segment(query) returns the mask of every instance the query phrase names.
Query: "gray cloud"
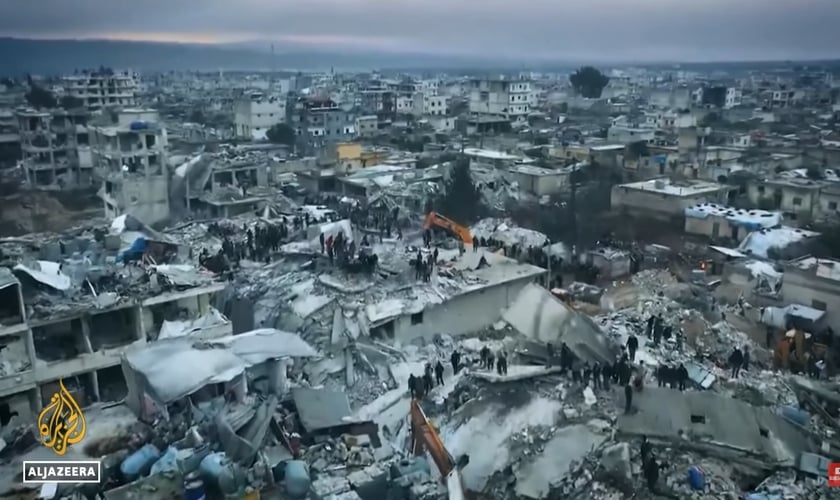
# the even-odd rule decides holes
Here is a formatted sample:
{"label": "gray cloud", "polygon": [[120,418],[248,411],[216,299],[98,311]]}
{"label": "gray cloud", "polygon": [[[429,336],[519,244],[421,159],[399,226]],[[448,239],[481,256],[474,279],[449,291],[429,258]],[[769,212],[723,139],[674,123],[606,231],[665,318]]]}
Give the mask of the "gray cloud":
{"label": "gray cloud", "polygon": [[217,41],[274,40],[280,48],[285,43],[431,53],[459,53],[510,58],[607,61],[630,60],[715,60],[824,58],[837,57],[840,44],[840,0],[394,0],[152,0],[137,2],[94,0],[7,0],[0,2],[0,35],[44,37],[105,37]]}

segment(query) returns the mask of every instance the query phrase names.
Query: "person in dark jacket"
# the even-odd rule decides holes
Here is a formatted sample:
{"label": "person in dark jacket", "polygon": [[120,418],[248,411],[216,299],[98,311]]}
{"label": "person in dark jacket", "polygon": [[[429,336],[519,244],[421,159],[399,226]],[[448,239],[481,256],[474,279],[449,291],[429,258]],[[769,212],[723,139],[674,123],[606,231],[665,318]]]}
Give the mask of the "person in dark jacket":
{"label": "person in dark jacket", "polygon": [[654,456],[650,456],[650,457],[644,465],[643,463],[644,474],[648,487],[651,492],[655,492],[659,476],[659,464]]}
{"label": "person in dark jacket", "polygon": [[564,341],[561,345],[560,354],[560,364],[562,369],[564,373],[570,369],[572,365],[572,355],[571,351],[568,347]]}
{"label": "person in dark jacket", "polygon": [[602,369],[599,363],[596,362],[592,370],[592,375],[593,389],[600,389],[602,381]]}
{"label": "person in dark jacket", "polygon": [[460,354],[456,349],[452,354],[450,358],[451,363],[453,368],[453,375],[457,374],[459,372],[460,368]]}
{"label": "person in dark jacket", "polygon": [[439,386],[444,384],[443,374],[444,376],[444,367],[440,361],[438,361],[435,366],[434,368],[435,372],[436,382]]}
{"label": "person in dark jacket", "polygon": [[424,394],[428,394],[434,386],[434,380],[431,372],[426,372],[423,377],[423,381],[424,391],[423,389]]}
{"label": "person in dark jacket", "polygon": [[663,363],[657,368],[656,375],[657,380],[658,384],[658,387],[662,387],[666,385],[667,374],[668,366]]}
{"label": "person in dark jacket", "polygon": [[417,382],[416,377],[412,374],[410,374],[408,381],[408,386],[410,394],[412,398],[415,398],[416,394]]}
{"label": "person in dark jacket", "polygon": [[651,457],[652,451],[652,446],[645,435],[643,435],[641,444],[640,449],[640,453],[643,464],[647,462]]}
{"label": "person in dark jacket", "polygon": [[480,351],[481,367],[483,368],[487,368],[488,366],[488,360],[490,356],[490,350],[487,346],[483,346],[481,350]]}
{"label": "person in dark jacket", "polygon": [[602,376],[603,380],[602,382],[602,386],[604,390],[610,390],[610,381],[613,376],[612,372],[614,368],[608,363],[603,366],[602,371]]}
{"label": "person in dark jacket", "polygon": [[680,391],[684,391],[686,388],[686,384],[688,380],[689,376],[687,369],[682,362],[677,369],[676,378],[677,378],[678,388]]}
{"label": "person in dark jacket", "polygon": [[628,338],[626,345],[629,353],[629,358],[630,362],[635,362],[635,355],[639,345],[638,340],[636,336],[631,334]]}
{"label": "person in dark jacket", "polygon": [[737,378],[741,369],[744,360],[742,351],[736,347],[733,351],[728,360],[729,364],[731,368],[731,378]]}
{"label": "person in dark jacket", "polygon": [[497,365],[497,370],[500,375],[507,375],[508,371],[508,367],[506,355],[501,351],[498,356]]}

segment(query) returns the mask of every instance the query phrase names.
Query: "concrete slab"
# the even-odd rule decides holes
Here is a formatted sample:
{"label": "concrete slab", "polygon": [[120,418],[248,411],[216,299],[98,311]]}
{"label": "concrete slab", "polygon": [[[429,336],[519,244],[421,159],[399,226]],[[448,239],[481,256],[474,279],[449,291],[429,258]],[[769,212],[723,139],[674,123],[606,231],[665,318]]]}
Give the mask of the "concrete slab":
{"label": "concrete slab", "polygon": [[534,499],[541,499],[546,497],[552,483],[564,477],[573,461],[581,460],[593,447],[598,447],[607,437],[594,433],[585,425],[574,425],[558,429],[553,438],[546,444],[542,453],[533,461],[520,468],[516,474],[516,493],[522,497]]}
{"label": "concrete slab", "polygon": [[725,448],[734,451],[750,453],[763,458],[770,462],[792,465],[801,452],[809,450],[805,436],[792,425],[778,416],[769,408],[752,406],[745,402],[720,396],[711,392],[681,392],[667,388],[646,387],[643,391],[634,393],[633,405],[638,411],[618,417],[618,430],[624,434],[641,435],[666,440],[680,440],[684,445]]}

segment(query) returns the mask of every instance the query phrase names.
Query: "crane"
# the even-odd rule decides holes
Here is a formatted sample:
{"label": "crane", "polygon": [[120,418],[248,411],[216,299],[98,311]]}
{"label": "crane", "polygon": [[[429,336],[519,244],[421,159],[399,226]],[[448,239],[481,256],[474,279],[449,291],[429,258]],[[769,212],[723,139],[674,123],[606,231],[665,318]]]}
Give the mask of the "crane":
{"label": "crane", "polygon": [[454,459],[445,447],[438,433],[429,421],[422,409],[418,400],[412,398],[410,410],[411,432],[411,451],[414,455],[421,456],[428,451],[432,458],[446,485],[450,500],[463,500],[467,497],[460,472]]}

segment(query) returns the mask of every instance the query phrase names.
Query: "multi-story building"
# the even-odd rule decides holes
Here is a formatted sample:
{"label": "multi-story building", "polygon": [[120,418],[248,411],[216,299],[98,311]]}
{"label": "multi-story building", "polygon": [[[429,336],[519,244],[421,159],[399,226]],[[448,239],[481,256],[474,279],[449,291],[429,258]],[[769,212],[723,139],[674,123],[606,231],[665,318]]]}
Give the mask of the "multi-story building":
{"label": "multi-story building", "polygon": [[33,187],[56,187],[67,188],[92,185],[93,175],[87,124],[90,114],[85,110],[37,110],[25,108],[17,110],[16,114],[20,136],[23,168],[28,182]]}
{"label": "multi-story building", "polygon": [[742,101],[742,93],[741,89],[733,87],[727,87],[726,91],[724,107],[726,109],[730,109],[735,107],[741,105]]}
{"label": "multi-story building", "polygon": [[[415,101],[420,100],[421,114],[429,116],[446,116],[449,112],[449,100],[448,96],[429,95],[424,93],[415,94]],[[414,105],[418,108],[417,104]]]}
{"label": "multi-story building", "polygon": [[97,176],[103,181],[99,196],[103,199],[106,216],[111,218],[124,214],[129,214],[150,225],[168,218],[170,213],[169,194],[169,175],[166,150],[167,140],[166,129],[160,121],[157,111],[146,109],[127,109],[120,112],[113,121],[103,115],[101,122],[92,127],[91,134],[92,154]]}
{"label": "multi-story building", "polygon": [[0,169],[12,166],[21,158],[21,145],[18,122],[13,111],[9,109],[0,109]]}
{"label": "multi-story building", "polygon": [[299,139],[299,145],[308,153],[320,150],[324,147],[339,142],[347,142],[356,136],[355,123],[355,116],[350,112],[343,110],[331,99],[324,97],[302,97],[297,99],[289,114],[288,123],[295,129]]}
{"label": "multi-story building", "polygon": [[[214,338],[232,334],[232,323],[210,306],[212,296],[225,286],[208,278],[185,289],[167,290],[129,273],[119,279],[135,281],[129,286],[132,296],[121,296],[106,308],[97,303],[96,296],[78,293],[71,299],[53,287],[69,290],[74,284],[68,270],[77,269],[83,272],[85,268],[81,260],[59,250],[53,257],[59,262],[29,260],[15,267],[15,272],[29,277],[31,283],[43,283],[26,289],[8,268],[0,266],[0,341],[3,345],[0,375],[0,403],[17,412],[22,421],[33,421],[57,390],[57,382],[60,378],[83,408],[93,402],[121,399],[126,386],[120,369],[122,353],[141,348],[148,343],[180,331],[178,325],[200,325],[200,338]],[[57,304],[64,301],[63,307],[40,307],[42,299]],[[43,241],[43,245],[55,250],[62,246],[58,241]],[[102,285],[88,282],[84,286],[99,287],[102,297],[108,296]],[[115,272],[102,262],[97,272]],[[177,311],[182,311],[187,321],[178,322]],[[58,279],[43,281],[46,271]],[[91,239],[86,241],[88,249],[98,244]]]}
{"label": "multi-story building", "polygon": [[531,82],[522,80],[475,80],[470,83],[469,106],[470,113],[493,117],[501,117],[512,122],[525,121],[533,106],[533,95],[531,89]]}
{"label": "multi-story building", "polygon": [[96,71],[83,74],[67,76],[63,78],[65,95],[80,99],[89,111],[98,111],[104,108],[119,107],[130,107],[136,105],[137,75],[130,71],[123,71],[117,72],[110,70]]}
{"label": "multi-story building", "polygon": [[238,101],[235,106],[234,117],[234,129],[237,137],[253,140],[265,140],[267,132],[272,126],[286,121],[286,98],[267,96],[261,93],[251,93],[250,95]]}

